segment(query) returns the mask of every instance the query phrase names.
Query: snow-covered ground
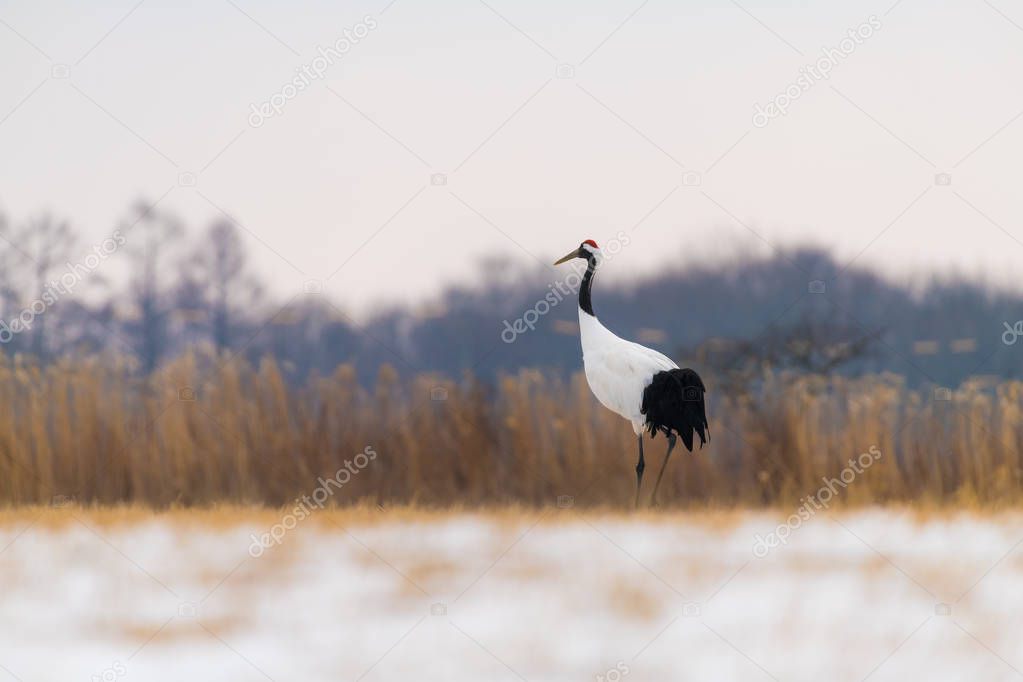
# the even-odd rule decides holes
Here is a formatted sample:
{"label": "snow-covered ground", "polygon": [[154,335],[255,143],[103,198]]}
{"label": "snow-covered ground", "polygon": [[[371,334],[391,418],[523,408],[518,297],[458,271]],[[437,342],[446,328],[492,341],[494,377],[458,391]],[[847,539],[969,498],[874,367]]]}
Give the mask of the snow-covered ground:
{"label": "snow-covered ground", "polygon": [[756,557],[753,545],[785,519],[780,514],[604,515],[556,509],[480,515],[350,514],[326,511],[300,523],[260,556],[249,535],[268,531],[266,513],[209,523],[170,516],[115,524],[88,511],[68,509],[63,522],[9,514],[0,526],[0,680],[190,680],[527,680],[531,682],[575,680],[1015,680],[1023,676],[1023,516],[940,516],[922,520],[904,512],[876,511],[816,517],[793,531],[787,543]]}

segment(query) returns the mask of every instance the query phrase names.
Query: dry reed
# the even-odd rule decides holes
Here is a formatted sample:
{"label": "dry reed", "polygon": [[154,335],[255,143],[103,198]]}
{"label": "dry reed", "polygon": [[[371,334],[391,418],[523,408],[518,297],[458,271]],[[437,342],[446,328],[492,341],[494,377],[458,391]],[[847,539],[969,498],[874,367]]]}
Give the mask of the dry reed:
{"label": "dry reed", "polygon": [[[116,361],[81,360],[40,367],[20,358],[0,360],[0,505],[126,503],[154,507],[230,504],[281,506],[313,491],[369,446],[378,455],[331,495],[327,504],[470,506],[509,504],[546,505],[570,495],[573,506],[630,506],[634,488],[635,438],[628,424],[596,403],[580,374],[565,381],[528,369],[491,384],[428,375],[402,380],[392,368],[383,367],[373,388],[359,387],[353,367],[341,365],[330,377],[314,377],[299,388],[289,387],[272,359],[255,366],[190,354],[144,380]],[[662,485],[661,501],[670,505],[727,506],[796,505],[846,468],[849,460],[875,446],[882,456],[834,496],[843,504],[890,503],[1003,506],[1023,502],[1023,383],[975,379],[936,400],[932,389],[911,389],[896,375],[863,377],[767,376],[756,390],[741,396],[715,395],[713,378],[708,378],[712,440],[701,452],[676,451]],[[647,444],[648,471],[658,469],[665,440]]]}

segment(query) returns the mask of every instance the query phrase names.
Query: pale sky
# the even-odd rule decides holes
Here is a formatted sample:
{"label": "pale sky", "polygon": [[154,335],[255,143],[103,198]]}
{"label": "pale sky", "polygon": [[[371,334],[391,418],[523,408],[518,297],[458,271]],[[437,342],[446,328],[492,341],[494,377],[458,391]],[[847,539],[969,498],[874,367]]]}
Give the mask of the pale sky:
{"label": "pale sky", "polygon": [[[1023,9],[1004,0],[837,2],[681,2],[630,0],[547,2],[498,0],[283,2],[235,0],[66,3],[0,1],[0,208],[17,222],[45,209],[70,219],[92,245],[111,232],[140,195],[184,217],[195,233],[224,210],[241,224],[254,264],[281,297],[299,292],[313,278],[359,315],[374,301],[419,301],[449,282],[470,280],[484,255],[499,253],[516,262],[548,262],[589,237],[601,242],[625,229],[632,242],[606,269],[606,282],[653,272],[669,263],[718,257],[743,244],[763,250],[808,241],[898,278],[959,271],[1010,284],[1023,262],[1023,202],[1018,165],[1023,149]],[[815,81],[791,101],[786,114],[754,127],[755,104],[766,105],[852,30],[873,24],[869,36],[835,61],[828,80]],[[250,126],[252,106],[268,100],[347,31],[367,34],[259,127]],[[125,263],[103,265],[115,280]]]}

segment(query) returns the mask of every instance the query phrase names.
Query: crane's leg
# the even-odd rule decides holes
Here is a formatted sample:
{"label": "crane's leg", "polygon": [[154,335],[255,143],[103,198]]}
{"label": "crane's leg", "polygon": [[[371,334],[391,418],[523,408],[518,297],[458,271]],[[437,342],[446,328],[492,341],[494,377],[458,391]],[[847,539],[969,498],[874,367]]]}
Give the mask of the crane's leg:
{"label": "crane's leg", "polygon": [[657,503],[656,496],[658,487],[665,470],[672,451],[675,446],[677,438],[673,433],[668,433],[668,447],[665,458],[655,483],[655,487],[652,494],[652,502],[655,506]]}
{"label": "crane's leg", "polygon": [[637,487],[635,501],[635,507],[638,508],[641,485],[641,483],[645,466],[643,450],[643,435],[639,433],[638,438],[639,458],[635,469],[637,476]]}

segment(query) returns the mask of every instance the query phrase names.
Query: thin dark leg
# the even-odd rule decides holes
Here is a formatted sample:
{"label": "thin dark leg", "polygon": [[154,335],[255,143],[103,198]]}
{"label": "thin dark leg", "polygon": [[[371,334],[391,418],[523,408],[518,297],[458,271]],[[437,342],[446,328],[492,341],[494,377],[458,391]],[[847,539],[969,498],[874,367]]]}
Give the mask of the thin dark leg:
{"label": "thin dark leg", "polygon": [[637,464],[635,468],[637,476],[637,487],[635,501],[635,507],[638,508],[641,485],[641,483],[645,466],[643,450],[643,438],[641,433],[638,437],[639,457]]}
{"label": "thin dark leg", "polygon": [[668,462],[671,453],[676,443],[677,437],[673,434],[668,434],[668,447],[665,458],[655,483],[655,487],[652,496],[652,503],[656,505],[657,501],[656,500],[657,491]]}

